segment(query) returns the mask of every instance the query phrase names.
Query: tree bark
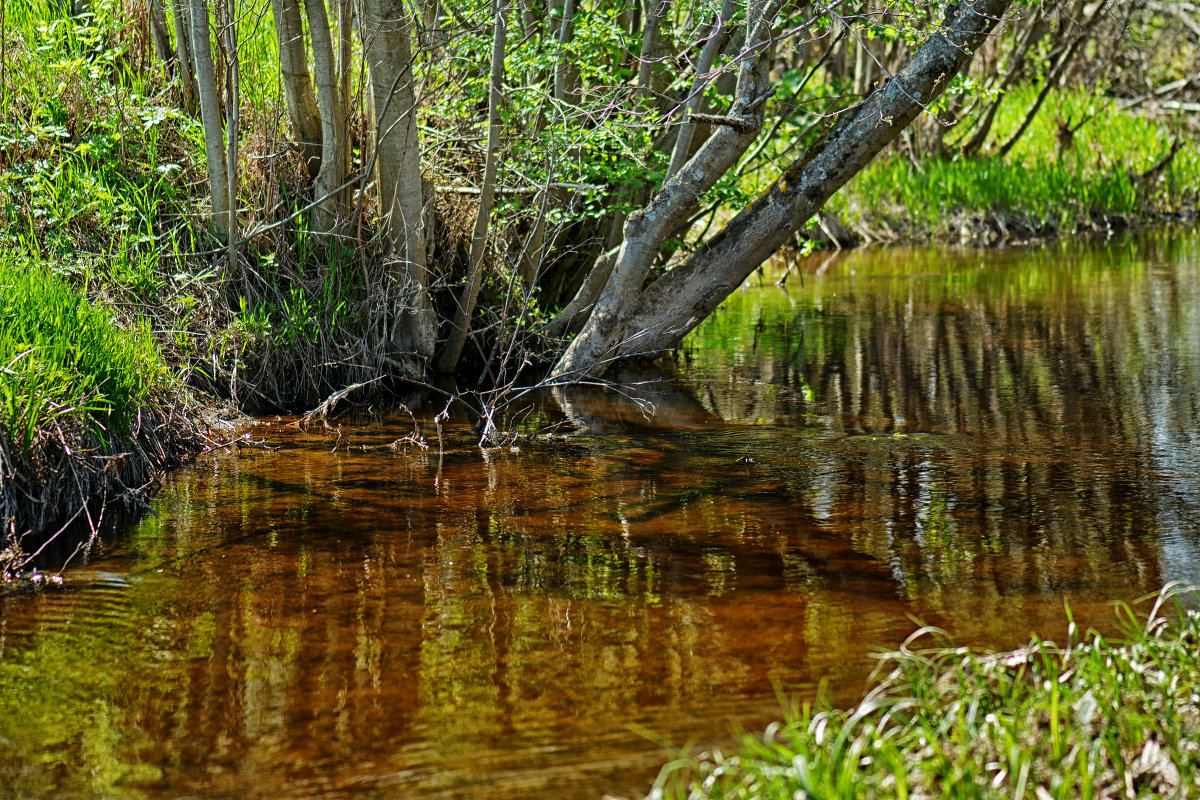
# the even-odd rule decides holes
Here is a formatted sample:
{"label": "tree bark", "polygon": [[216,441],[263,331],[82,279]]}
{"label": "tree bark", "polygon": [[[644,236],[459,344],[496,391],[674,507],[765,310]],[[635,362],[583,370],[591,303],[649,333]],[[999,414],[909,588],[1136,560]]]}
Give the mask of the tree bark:
{"label": "tree bark", "polygon": [[483,257],[486,247],[489,220],[495,195],[498,156],[501,127],[500,110],[507,32],[507,0],[495,0],[493,46],[491,61],[488,114],[489,124],[486,148],[486,161],[478,211],[472,238],[467,281],[460,297],[448,338],[438,364],[440,371],[451,372],[457,364],[470,327],[470,321],[480,289]]}
{"label": "tree bark", "polygon": [[662,21],[667,11],[670,0],[646,0],[645,7],[645,24],[643,34],[641,50],[639,57],[638,80],[639,93],[645,97],[650,97],[652,93],[652,73],[657,57],[659,45]]}
{"label": "tree bark", "polygon": [[176,55],[171,43],[164,10],[160,0],[148,0],[148,12],[151,34],[156,54],[166,67],[169,75],[173,70]]}
{"label": "tree bark", "polygon": [[[951,10],[948,18],[896,75],[857,106],[849,110],[761,196],[683,262],[643,290],[639,286],[645,273],[629,270],[624,259],[626,248],[647,246],[642,229],[654,224],[670,187],[654,197],[647,208],[630,217],[618,267],[584,330],[564,353],[550,374],[560,381],[600,375],[608,365],[619,359],[653,357],[677,346],[686,335],[825,203],[830,197],[900,133],[940,93],[997,24],[1013,0],[960,0]],[[723,130],[713,137],[681,172],[684,177],[701,164],[708,148],[736,134]],[[739,104],[746,97],[739,80]]]}
{"label": "tree bark", "polygon": [[570,62],[566,50],[573,37],[574,27],[575,0],[564,0],[563,16],[558,34],[559,52],[554,76],[553,95],[554,99],[560,103],[565,100],[568,89]]}
{"label": "tree bark", "polygon": [[432,357],[438,328],[427,289],[430,279],[426,264],[423,192],[421,170],[421,152],[417,126],[411,40],[412,32],[411,10],[403,0],[364,0],[361,33],[369,69],[375,115],[379,205],[387,253],[390,302],[396,305],[391,343],[396,360],[412,374],[420,374],[424,361]]}
{"label": "tree bark", "polygon": [[300,8],[297,0],[273,0],[272,5],[279,48],[280,68],[287,106],[295,134],[302,147],[310,178],[315,178],[320,170],[322,134],[320,112],[315,96],[309,71],[306,42]]}
{"label": "tree bark", "polygon": [[327,12],[324,0],[303,0],[313,44],[313,63],[321,125],[321,164],[314,182],[313,228],[320,233],[333,232],[341,221],[343,208],[341,187],[346,177],[343,171],[347,138],[345,109],[341,108],[334,54]]}
{"label": "tree bark", "polygon": [[704,91],[709,80],[708,74],[712,69],[717,55],[723,46],[736,6],[734,0],[723,0],[722,6],[709,29],[708,38],[703,47],[696,68],[696,75],[691,84],[690,93],[684,108],[682,121],[679,127],[670,161],[664,180],[664,184],[677,173],[689,156],[696,125],[691,116],[703,110]]}
{"label": "tree bark", "polygon": [[222,124],[221,101],[217,86],[211,46],[207,0],[190,0],[191,41],[196,70],[196,80],[204,135],[211,201],[210,225],[223,242],[228,242],[232,232],[229,227],[229,178],[226,168],[226,156]]}
{"label": "tree bark", "polygon": [[198,93],[195,77],[195,67],[190,40],[192,33],[191,17],[189,7],[190,0],[172,0],[172,11],[175,29],[178,76],[184,110],[190,113],[195,113]]}
{"label": "tree bark", "polygon": [[239,153],[240,119],[240,63],[236,23],[237,15],[236,0],[218,0],[218,7],[221,36],[226,55],[225,106],[226,130],[225,171],[227,196],[226,209],[227,219],[226,226],[228,275],[235,275],[238,269],[239,259],[238,249],[240,236],[237,221],[237,191],[238,187],[237,168]]}

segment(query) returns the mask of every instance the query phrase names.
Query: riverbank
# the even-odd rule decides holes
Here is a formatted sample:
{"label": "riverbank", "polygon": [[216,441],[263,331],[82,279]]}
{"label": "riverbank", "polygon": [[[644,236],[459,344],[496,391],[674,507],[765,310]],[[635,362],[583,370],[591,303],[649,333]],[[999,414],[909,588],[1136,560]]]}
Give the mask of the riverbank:
{"label": "riverbank", "polygon": [[0,593],[35,568],[38,556],[52,548],[68,560],[73,548],[90,544],[104,523],[120,513],[143,508],[161,473],[181,463],[199,448],[203,438],[175,369],[163,359],[153,334],[136,318],[119,320],[113,308],[90,301],[82,288],[72,288],[45,265],[28,260],[0,259],[0,425]]}
{"label": "riverbank", "polygon": [[1125,637],[1109,640],[1094,632],[1079,633],[1072,622],[1068,640],[1061,646],[1035,638],[1025,648],[1003,653],[981,653],[954,647],[938,630],[920,629],[897,651],[881,655],[877,684],[858,705],[844,710],[803,705],[760,736],[745,736],[737,750],[681,757],[664,770],[649,797],[696,800],[746,798],[938,797],[1093,798],[1189,796],[1197,790],[1200,771],[1200,625],[1193,592],[1169,585],[1153,602],[1144,619],[1122,604]]}
{"label": "riverbank", "polygon": [[[1045,110],[1031,121],[1006,154],[987,153],[965,158],[956,150],[969,133],[958,133],[955,127],[942,132],[944,153],[917,157],[903,144],[862,171],[826,207],[827,217],[810,229],[810,237],[823,246],[935,242],[999,247],[1080,234],[1111,233],[1157,224],[1194,221],[1200,193],[1200,153],[1195,146],[1198,125],[1193,113],[1179,108],[1179,104],[1134,103],[1079,90],[1051,92]],[[1012,138],[1025,123],[1025,112],[1036,100],[1037,86],[1014,90],[997,112],[992,137],[998,146]]]}
{"label": "riverbank", "polygon": [[[197,390],[247,411],[304,411],[347,385],[371,382],[392,366],[374,273],[384,260],[375,219],[367,208],[354,220],[355,236],[322,241],[303,215],[311,181],[274,81],[278,68],[275,36],[258,28],[244,41],[246,69],[271,81],[247,80],[238,180],[246,239],[240,261],[228,262],[205,224],[208,180],[201,122],[143,30],[118,7],[104,3],[67,20],[56,7],[34,4],[10,13],[3,34],[5,90],[0,97],[0,245],[10,254],[0,267],[13,276],[40,269],[71,293],[64,303],[101,309],[93,329],[106,331],[124,361],[105,356],[89,366],[67,328],[37,327],[39,339],[13,334],[0,365],[15,378],[6,385],[3,451],[5,572],[23,562],[11,540],[39,540],[72,519],[87,522],[87,498],[128,497],[198,445],[184,394]],[[1013,89],[995,118],[994,141],[1022,132],[1005,156],[956,157],[954,147],[965,135],[950,132],[938,157],[917,157],[904,145],[892,147],[830,202],[827,216],[809,231],[811,245],[946,240],[998,245],[1098,229],[1109,230],[1193,214],[1200,191],[1200,163],[1191,118],[1078,91],[1050,91],[1045,109],[1025,131],[1022,118],[1038,89],[1034,84]],[[625,188],[590,208],[554,208],[559,234],[521,218],[519,203],[495,212],[509,215],[510,251],[539,250],[545,282],[514,305],[531,275],[498,257],[483,284],[494,303],[470,369],[495,381],[563,344],[542,333],[574,289],[571,264],[551,267],[559,251],[590,264],[605,217]],[[472,233],[471,169],[440,163],[432,153],[422,163],[448,187],[430,199],[429,259],[437,276],[436,305],[453,309]],[[635,175],[610,176],[619,187],[661,185],[653,148],[639,139]],[[759,176],[774,172],[773,147],[784,153],[812,142],[809,134],[776,125],[779,136],[755,152],[765,158]],[[432,105],[422,119],[430,124],[454,118],[448,107]],[[747,182],[742,200],[762,189]],[[503,336],[521,348],[499,348]],[[507,362],[484,363],[502,351]]]}

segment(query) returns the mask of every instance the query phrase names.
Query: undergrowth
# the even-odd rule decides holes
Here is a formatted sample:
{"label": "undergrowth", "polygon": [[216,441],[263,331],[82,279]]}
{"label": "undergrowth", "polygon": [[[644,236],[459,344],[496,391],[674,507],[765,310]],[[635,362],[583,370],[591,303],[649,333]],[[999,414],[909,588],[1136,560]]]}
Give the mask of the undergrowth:
{"label": "undergrowth", "polygon": [[[788,711],[787,720],[769,727],[761,738],[746,736],[736,750],[680,758],[662,771],[651,798],[794,800],[798,798],[1029,798],[1033,799],[1189,797],[1200,791],[1200,620],[1192,591],[1169,585],[1158,595],[1149,614],[1142,620],[1127,606],[1119,606],[1126,632],[1122,640],[1108,640],[1093,631],[1081,636],[1072,621],[1064,646],[1036,638],[1013,653],[984,654],[953,646],[943,632],[927,628],[917,631],[900,650],[881,656],[877,687],[857,706],[846,710],[806,706]],[[917,647],[925,639],[935,646]]]}
{"label": "undergrowth", "polygon": [[113,499],[133,508],[141,504],[156,475],[194,449],[198,440],[195,427],[184,412],[185,401],[144,320],[125,319],[118,324],[114,310],[90,301],[82,287],[71,287],[45,265],[9,256],[0,258],[0,591],[33,561],[42,548],[72,524],[83,530],[85,543],[97,533]]}

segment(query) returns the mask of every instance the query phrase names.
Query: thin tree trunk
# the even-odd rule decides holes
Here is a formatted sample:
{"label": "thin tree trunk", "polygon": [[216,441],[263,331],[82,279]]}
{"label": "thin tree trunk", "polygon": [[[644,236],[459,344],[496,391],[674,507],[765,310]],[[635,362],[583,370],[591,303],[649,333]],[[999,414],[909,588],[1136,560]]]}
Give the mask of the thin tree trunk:
{"label": "thin tree trunk", "polygon": [[424,222],[424,195],[421,172],[421,152],[416,120],[415,79],[412,67],[412,23],[405,0],[364,0],[360,30],[370,75],[375,116],[379,206],[387,252],[390,303],[394,303],[394,323],[389,345],[402,372],[420,375],[424,362],[433,356],[438,328],[427,288],[429,283]]}
{"label": "thin tree trunk", "polygon": [[[963,0],[953,7],[950,16],[899,72],[832,127],[762,195],[682,263],[642,290],[639,285],[645,273],[622,275],[621,261],[583,331],[563,354],[551,373],[557,380],[573,380],[600,374],[616,359],[657,355],[674,347],[802,224],[820,209],[827,199],[868,163],[943,90],[1004,14],[1013,0]],[[643,211],[631,216],[622,253],[640,238],[648,216],[652,224],[665,189]],[[723,137],[718,133],[692,159],[698,165],[708,149]],[[691,162],[680,172],[683,177],[694,168]],[[747,96],[739,82],[738,98]]]}
{"label": "thin tree trunk", "polygon": [[670,0],[646,0],[645,7],[645,23],[639,60],[638,81],[639,92],[647,98],[652,94],[652,73],[657,57],[661,31],[661,23],[667,12]]}
{"label": "thin tree trunk", "polygon": [[342,209],[340,188],[345,178],[342,169],[346,139],[345,114],[339,103],[339,93],[331,34],[324,0],[304,0],[312,41],[316,91],[321,120],[321,165],[314,183],[313,227],[317,232],[328,233],[334,231],[340,221]]}
{"label": "thin tree trunk", "polygon": [[6,117],[8,108],[7,65],[7,4],[6,0],[0,0],[0,117]]}
{"label": "thin tree trunk", "polygon": [[736,8],[735,0],[723,0],[722,6],[709,29],[708,38],[702,49],[696,69],[696,75],[691,84],[690,95],[685,105],[682,122],[679,126],[670,162],[662,185],[679,171],[688,158],[696,125],[690,116],[703,110],[704,92],[709,79],[708,74],[712,69],[717,55],[723,46],[729,29],[730,20]]}
{"label": "thin tree trunk", "polygon": [[272,0],[279,50],[280,68],[289,114],[295,134],[302,147],[310,178],[315,178],[320,170],[322,134],[320,111],[315,96],[309,71],[306,41],[300,8],[297,0]]}
{"label": "thin tree trunk", "polygon": [[351,87],[353,68],[353,10],[351,0],[337,0],[337,19],[338,33],[336,59],[338,87],[338,108],[341,114],[339,126],[343,132],[343,145],[340,152],[341,160],[339,171],[342,176],[348,176],[351,170],[352,158],[350,139],[351,113]]}
{"label": "thin tree trunk", "polygon": [[229,226],[229,178],[226,168],[225,144],[222,129],[221,101],[217,86],[211,47],[208,10],[206,0],[190,0],[190,12],[192,33],[191,40],[196,70],[196,78],[204,137],[211,199],[210,224],[224,243],[230,241],[231,230]]}
{"label": "thin tree trunk", "polygon": [[227,67],[225,108],[226,124],[226,141],[225,162],[227,199],[226,204],[227,221],[225,227],[227,239],[228,275],[236,275],[238,270],[238,241],[240,237],[237,221],[237,169],[239,149],[240,121],[240,63],[236,25],[237,15],[236,0],[218,0],[221,17],[221,32],[226,54]]}
{"label": "thin tree trunk", "polygon": [[973,157],[978,153],[989,136],[999,109],[1005,98],[1006,93],[1022,70],[1029,50],[1045,35],[1048,24],[1034,11],[1028,28],[1015,46],[1006,71],[998,85],[999,93],[988,106],[970,140],[961,149],[964,156]]}
{"label": "thin tree trunk", "polygon": [[575,0],[565,0],[563,8],[563,16],[558,34],[559,52],[554,78],[553,96],[556,101],[563,102],[567,94],[568,71],[570,67],[570,60],[567,55],[566,49],[572,38],[574,32],[573,19],[575,11]]}
{"label": "thin tree trunk", "polygon": [[1008,140],[997,150],[996,156],[1004,159],[1029,128],[1051,90],[1058,85],[1060,79],[1071,61],[1087,38],[1086,34],[1080,33],[1075,37],[1051,72],[1046,78],[1044,85],[1032,105],[1028,110],[1021,124]]}
{"label": "thin tree trunk", "polygon": [[505,52],[507,40],[507,0],[492,0],[495,4],[493,46],[491,61],[488,114],[489,121],[485,168],[478,211],[472,238],[467,281],[460,297],[448,338],[438,364],[440,371],[451,372],[457,364],[470,327],[470,321],[480,289],[483,259],[486,247],[489,220],[494,199],[501,125],[500,112]]}
{"label": "thin tree trunk", "polygon": [[152,38],[156,54],[160,60],[166,66],[169,75],[173,71],[176,55],[172,45],[164,10],[160,0],[148,0],[148,14]]}
{"label": "thin tree trunk", "polygon": [[178,68],[178,79],[180,84],[183,108],[189,113],[196,113],[198,91],[195,78],[195,65],[190,40],[192,33],[191,17],[188,4],[190,0],[171,0],[176,39],[176,49]]}

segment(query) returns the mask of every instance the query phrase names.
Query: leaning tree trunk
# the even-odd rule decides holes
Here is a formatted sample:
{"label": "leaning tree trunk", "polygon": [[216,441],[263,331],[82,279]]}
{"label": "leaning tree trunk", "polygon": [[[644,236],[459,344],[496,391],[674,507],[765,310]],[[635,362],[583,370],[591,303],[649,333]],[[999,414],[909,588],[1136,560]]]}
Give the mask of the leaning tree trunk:
{"label": "leaning tree trunk", "polygon": [[[684,336],[719,305],[756,268],[789,239],[796,229],[818,212],[828,198],[863,168],[940,94],[1000,20],[1013,0],[963,0],[953,6],[947,19],[893,78],[849,111],[802,156],[791,164],[769,189],[682,263],[642,290],[646,270],[621,261],[586,326],[551,371],[554,378],[565,381],[602,374],[608,365],[622,358],[651,357],[678,346]],[[653,250],[641,258],[652,258],[658,247],[644,234],[664,216],[660,211],[678,185],[673,182],[652,198],[646,208],[630,216],[622,252],[635,247]],[[728,135],[723,131],[712,138],[682,170],[678,179],[707,170],[713,161],[706,157],[710,147]],[[747,98],[739,79],[738,103]]]}
{"label": "leaning tree trunk", "polygon": [[230,213],[229,192],[230,184],[227,169],[220,96],[218,91],[211,49],[208,8],[206,0],[190,0],[191,34],[190,44],[192,48],[196,71],[196,79],[204,136],[211,201],[210,225],[224,243],[230,241],[231,229],[229,223]]}
{"label": "leaning tree trunk", "polygon": [[369,69],[375,114],[379,205],[388,254],[389,302],[395,306],[391,339],[391,360],[399,364],[402,372],[419,376],[426,361],[433,355],[437,332],[436,318],[428,292],[430,277],[426,264],[423,192],[421,170],[421,153],[416,119],[415,78],[412,66],[412,9],[402,0],[364,0],[361,33]]}
{"label": "leaning tree trunk", "polygon": [[724,173],[733,166],[756,137],[763,121],[763,107],[769,95],[762,56],[770,39],[771,27],[782,1],[753,2],[747,16],[746,57],[741,61],[733,106],[729,115],[720,119],[723,124],[642,209],[629,215],[625,223],[623,240],[610,277],[582,332],[574,339],[552,371],[552,378],[565,380],[598,374],[615,358],[635,347],[641,332],[628,328],[628,314],[637,300],[647,272],[665,241],[697,210],[701,199]]}
{"label": "leaning tree trunk", "polygon": [[280,70],[287,104],[294,131],[302,147],[310,178],[315,178],[319,172],[321,161],[322,129],[320,112],[314,92],[308,66],[308,57],[303,22],[297,0],[273,0],[272,5],[279,48]]}

